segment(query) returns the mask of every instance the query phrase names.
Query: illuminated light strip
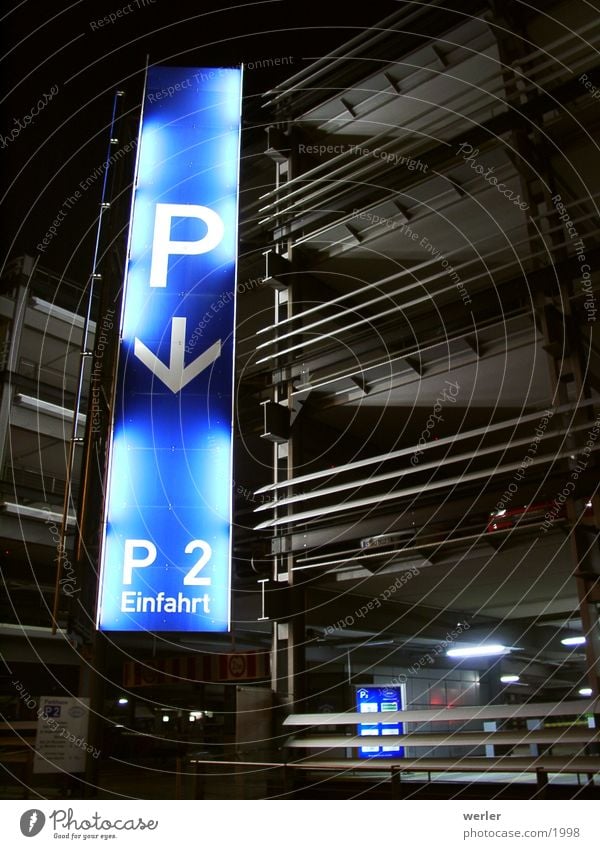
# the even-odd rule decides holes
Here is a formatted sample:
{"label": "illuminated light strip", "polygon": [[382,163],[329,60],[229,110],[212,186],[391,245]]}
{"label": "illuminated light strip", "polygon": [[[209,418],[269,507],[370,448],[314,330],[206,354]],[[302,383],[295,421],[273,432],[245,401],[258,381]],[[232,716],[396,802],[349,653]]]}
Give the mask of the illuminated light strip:
{"label": "illuminated light strip", "polygon": [[[265,193],[260,199],[264,200],[274,196],[276,198],[260,208],[258,212],[266,212],[281,203],[282,195],[284,200],[291,201],[292,205],[285,210],[293,212],[298,205],[309,203],[312,198],[321,196],[327,189],[314,191],[313,184],[321,179],[316,173],[330,167],[327,176],[329,182],[347,179],[342,172],[350,171],[353,177],[364,175],[366,171],[374,171],[379,160],[369,160],[362,169],[348,156],[349,150],[332,157],[327,163],[318,165],[301,175],[306,184],[289,189],[298,181],[297,177],[280,187]],[[451,147],[451,143],[440,138],[440,131],[453,121],[457,109],[460,109],[461,117],[466,120],[480,112],[483,96],[480,90],[473,96],[468,92],[461,91],[454,93],[446,105],[446,113],[440,118],[434,118],[414,133],[420,137],[419,141],[431,141]],[[402,143],[406,140],[391,139],[385,131],[371,138],[369,149],[390,152],[395,156],[415,159],[431,153],[431,149],[417,149]],[[505,90],[496,72],[492,73],[478,81],[479,87],[489,85],[485,92],[486,96],[494,96],[498,100]],[[385,88],[376,90],[375,95],[394,96],[389,91],[389,81]],[[268,221],[276,218],[278,213],[272,212],[263,220]],[[337,97],[327,101],[337,106],[342,100]],[[337,121],[336,117],[330,117],[325,124]],[[368,96],[360,105],[367,103],[370,98]],[[343,108],[343,114],[347,115],[347,108]],[[449,104],[453,104],[453,108],[448,108]]]}
{"label": "illuminated light strip", "polygon": [[[454,93],[445,106],[446,113],[450,112],[450,116],[444,115],[441,119],[429,116],[436,114],[432,112],[427,114],[428,123],[422,125],[420,130],[415,132],[429,137],[440,143],[441,130],[452,124],[453,118],[457,108],[456,104],[461,100],[465,101],[459,110],[463,119],[470,120],[475,116],[482,103],[482,95],[480,91],[470,98],[463,92]],[[539,73],[553,63],[549,61],[541,62],[530,70],[538,75],[534,83],[525,74],[521,73],[521,81],[526,91],[539,93],[542,87],[546,88],[548,83],[568,70],[571,75],[575,75],[577,68],[586,67],[584,59],[580,59],[568,68],[560,61],[577,52],[578,48],[576,44],[567,48],[561,57],[554,57],[564,66],[544,74]],[[488,96],[493,97],[498,101],[504,101],[502,88],[502,83],[495,72],[478,80],[478,88],[484,87]],[[310,191],[310,184],[290,189],[286,183],[287,192],[286,196],[290,198],[299,195],[305,203],[312,197],[305,192]],[[340,179],[340,172],[346,170],[346,163],[336,164],[340,157],[336,157],[330,161],[332,169],[329,179]],[[273,197],[281,199],[281,188],[279,187],[266,193],[260,199]],[[347,112],[339,113],[339,105],[341,100],[338,95],[324,102],[338,107],[338,116]],[[392,96],[388,86],[383,89],[377,89],[377,95],[386,94],[388,99]],[[318,166],[308,172],[308,180],[314,179],[313,175],[316,170],[320,170],[323,166]],[[385,134],[381,133],[373,139],[372,144],[376,144],[379,139],[386,140]],[[276,198],[263,209],[274,207],[277,203]],[[336,120],[336,116],[326,119],[325,125]],[[417,151],[417,155],[431,153],[431,150]],[[361,106],[367,103],[371,98],[367,97],[362,101]],[[415,91],[416,86],[412,85],[407,92]],[[290,186],[297,182],[297,178],[290,180]],[[462,63],[458,62],[453,68],[458,68]],[[301,200],[295,200],[294,205],[298,204]],[[387,144],[394,144],[393,139]],[[373,110],[368,108],[367,114]],[[307,174],[303,174],[303,178],[307,178]],[[472,107],[470,112],[465,111]],[[402,80],[403,85],[407,80]],[[366,118],[363,113],[362,119]],[[432,69],[428,70],[433,73]]]}
{"label": "illuminated light strip", "polygon": [[[536,89],[539,84],[537,80],[532,82],[529,75],[548,65],[552,65],[558,60],[563,66],[563,70],[568,70],[573,75],[573,68],[567,68],[562,61],[567,56],[580,48],[576,39],[596,26],[596,21],[592,22],[579,27],[575,30],[550,42],[543,48],[534,49],[519,59],[519,66],[531,65],[538,57],[546,58],[552,50],[552,60],[536,64],[526,72],[519,71],[520,81],[530,90]],[[264,106],[271,106],[286,98],[303,83],[302,88],[306,89],[308,80],[317,80],[324,75],[330,73],[332,68],[339,63],[339,57],[335,57],[329,64],[325,64],[323,59],[319,58],[306,69],[310,74],[299,72],[287,80],[293,84],[283,89],[276,87],[266,92],[264,96],[272,98],[266,102]],[[566,45],[575,40],[575,45],[567,48],[565,52],[557,52],[556,48]],[[395,23],[397,18],[393,14],[381,24]],[[337,97],[331,97],[325,101],[325,105],[336,102]],[[356,42],[354,38],[342,46],[347,47]],[[309,107],[301,115],[308,114],[315,107]],[[369,80],[371,75],[367,74],[363,79],[363,83]],[[390,67],[389,63],[381,60],[386,69]],[[593,42],[594,37],[590,36],[589,41]],[[409,90],[414,91],[415,85]],[[419,15],[420,11],[414,13]]]}
{"label": "illuminated light strip", "polygon": [[[333,194],[329,186],[310,194],[311,182],[322,178],[313,176],[317,170],[323,170],[324,166],[318,166],[301,175],[305,181],[304,185],[290,191],[288,187],[295,182],[292,180],[283,187],[269,192],[262,196],[261,201],[284,189],[279,196],[280,211],[270,213],[258,223],[274,221],[279,214],[294,213],[300,205],[306,205],[327,193],[330,201],[341,193]],[[453,108],[449,111],[456,112],[460,100],[464,101],[460,107],[461,117],[467,121],[475,117],[481,109],[482,97],[480,92],[468,100],[468,96],[463,92],[454,94],[446,106],[452,104]],[[327,174],[329,183],[350,178],[350,173],[354,178],[365,175],[365,170],[372,171],[377,160],[368,169],[348,168],[352,161],[338,162],[344,153],[332,158],[327,164],[335,168]],[[416,131],[419,136],[435,141],[439,144],[450,144],[439,137],[441,133],[452,121],[446,113],[441,119],[433,119]],[[380,134],[371,141],[371,148],[384,151],[392,146],[393,156],[406,156],[407,152],[414,160],[432,152],[427,149],[411,149],[404,146],[393,151],[394,142],[398,145],[398,139],[377,146],[377,139],[386,138],[385,134]],[[496,73],[479,80],[479,87],[491,83],[485,92],[499,100],[503,100],[502,95],[504,91],[502,82],[498,82]],[[524,90],[531,91],[538,91],[563,73],[563,68],[536,78],[535,84],[526,84]],[[571,74],[575,75],[577,69],[588,68],[587,60],[581,59],[569,68]],[[264,212],[277,206],[278,201],[274,200],[258,210]],[[314,237],[312,232],[306,237],[293,242],[294,246]],[[281,210],[281,201],[291,201],[291,206]],[[578,51],[576,46],[571,49],[571,53]],[[337,119],[331,118],[325,122],[330,123]],[[432,170],[427,177],[437,174]],[[346,176],[342,176],[345,171],[351,172]],[[414,181],[409,187],[414,187]],[[380,94],[386,93],[381,89]]]}
{"label": "illuminated light strip", "polygon": [[452,658],[470,658],[496,656],[510,654],[512,648],[499,644],[484,644],[475,646],[465,646],[453,648],[446,651],[446,656]]}
{"label": "illuminated light strip", "polygon": [[[265,108],[281,99],[287,99],[293,93],[301,95],[307,87],[308,80],[316,82],[324,74],[329,74],[333,68],[348,61],[348,58],[360,50],[361,55],[367,46],[375,45],[388,35],[390,31],[419,18],[422,13],[420,9],[412,10],[402,8],[391,14],[382,21],[375,33],[364,31],[345,42],[338,49],[341,55],[329,54],[325,56],[314,57],[312,63],[295,74],[286,81],[285,87],[275,87],[267,92],[262,96],[274,98],[265,103]],[[427,8],[439,7],[443,0],[434,0]],[[336,97],[332,97],[327,103],[335,101]]]}
{"label": "illuminated light strip", "polygon": [[[62,514],[50,510],[45,508],[40,508],[9,502],[0,502],[0,510],[5,513],[36,520],[43,520],[47,523],[51,522],[60,524],[62,521]],[[76,515],[70,514],[67,520],[67,525],[75,525],[76,521]]]}
{"label": "illuminated light strip", "polygon": [[[511,333],[508,342],[499,338],[492,340],[484,352],[477,353],[473,350],[464,349],[454,355],[457,370],[486,362],[490,362],[501,357],[505,358],[523,349],[529,349],[542,342],[542,337],[531,339],[531,329],[520,328]],[[380,393],[389,393],[398,388],[405,388],[423,380],[424,376],[420,375],[410,366],[397,371],[391,370],[385,376],[364,379],[368,386],[368,393],[371,398]],[[449,375],[447,354],[428,361],[426,378],[430,380]],[[359,389],[355,385],[351,386],[331,390],[329,394],[331,398],[330,406],[341,398],[348,402],[363,396]],[[421,352],[417,351],[413,356],[419,357]],[[385,361],[380,365],[387,365]],[[330,381],[324,385],[331,385]],[[362,374],[359,368],[358,375]],[[350,378],[354,384],[354,378]]]}
{"label": "illuminated light strip", "polygon": [[[262,530],[286,524],[294,523],[359,508],[401,499],[408,496],[423,493],[423,486],[415,486],[395,492],[378,495],[371,497],[320,508],[314,510],[273,519],[257,525],[253,530]],[[487,477],[491,477],[519,469],[522,463],[513,463],[468,474],[442,481],[427,483],[427,491],[455,486],[471,481]],[[572,450],[552,455],[546,455],[533,459],[529,466],[539,465],[560,459],[564,459],[571,456]],[[592,447],[591,452],[600,450],[600,444]]]}
{"label": "illuminated light strip", "polygon": [[[31,308],[51,317],[68,324],[70,328],[77,327],[79,330],[83,328],[85,321],[84,317],[63,308],[59,307],[36,296],[32,296],[30,303]],[[91,334],[95,333],[96,327],[96,323],[90,320],[89,325],[89,331]]]}
{"label": "illuminated light strip", "polygon": [[[394,479],[400,479],[408,475],[462,461],[485,455],[507,450],[506,443],[485,448],[478,448],[474,451],[444,458],[443,461],[437,461],[411,466],[401,471],[396,471],[352,481],[336,486],[271,501],[253,509],[255,513],[332,494],[336,494],[342,491]],[[589,423],[585,423],[565,430],[544,433],[540,440],[562,436],[566,434],[589,429]],[[531,436],[511,441],[510,448],[526,445],[532,442]]]}
{"label": "illuminated light strip", "polygon": [[[458,720],[464,721],[483,719],[507,719],[523,717],[532,718],[560,715],[584,716],[589,713],[597,713],[600,709],[600,699],[594,698],[588,700],[579,700],[555,702],[528,703],[513,705],[500,705],[466,706],[414,709],[408,709],[390,714],[378,713],[371,716],[379,722],[385,721],[384,717],[392,721],[417,722],[444,722]],[[349,711],[336,713],[301,713],[288,715],[283,722],[284,726],[355,725],[364,721],[364,713]]]}
{"label": "illuminated light strip", "polygon": [[[286,748],[328,749],[349,747],[354,748],[366,746],[380,747],[396,740],[398,745],[403,747],[428,748],[440,746],[456,746],[473,748],[487,744],[510,745],[544,743],[557,745],[562,744],[586,743],[590,744],[600,739],[600,731],[582,724],[579,728],[569,725],[570,731],[558,733],[547,728],[546,724],[541,729],[527,729],[507,731],[453,731],[411,732],[404,735],[400,732],[393,732],[387,740],[373,731],[364,736],[328,735],[292,738],[285,741]],[[367,720],[372,714],[360,714]],[[379,721],[373,725],[383,724]],[[456,767],[460,770],[460,764]]]}
{"label": "illuminated light strip", "polygon": [[[14,404],[23,408],[60,419],[73,421],[74,416],[74,410],[70,409],[30,396],[19,393],[14,398]],[[79,426],[86,424],[86,414],[79,413],[77,418]]]}
{"label": "illuminated light strip", "polygon": [[[375,320],[387,317],[395,314],[410,307],[429,302],[433,299],[443,294],[455,291],[457,284],[451,284],[434,291],[425,296],[414,298],[375,315],[360,319],[335,330],[335,334],[339,335],[366,324],[371,326]],[[322,342],[329,341],[334,333],[330,330],[322,335],[314,337],[256,360],[257,365],[267,363],[284,355],[298,351]],[[347,314],[355,313],[366,305],[361,304],[354,308],[306,326],[302,326],[283,336],[278,336],[256,347],[264,348],[278,343],[284,338],[300,334],[304,334],[312,328],[331,321],[343,319]],[[416,288],[422,287],[426,283],[439,279],[444,276],[444,271],[422,279],[413,284],[408,285],[389,294],[389,299],[395,296]],[[461,281],[463,286],[481,278],[481,274],[476,274]],[[517,263],[515,261],[493,268],[496,272],[511,268]],[[528,256],[531,259],[541,256],[547,256],[548,250],[543,249]],[[553,246],[555,250],[568,244],[566,239],[562,244]],[[464,266],[458,265],[453,269],[458,272]],[[568,257],[566,261],[575,259],[575,255]],[[414,272],[419,267],[414,267],[410,270]],[[452,255],[448,253],[444,258]]]}
{"label": "illuminated light strip", "polygon": [[[278,330],[283,326],[297,320],[304,319],[309,315],[321,311],[325,307],[331,307],[373,290],[379,291],[382,285],[414,275],[415,271],[434,266],[438,259],[432,258],[411,267],[410,271],[403,270],[383,278],[358,289],[340,296],[326,303],[313,307],[284,319],[280,323],[267,326],[257,331],[256,335],[264,334],[270,331]],[[416,282],[411,283],[390,293],[373,298],[369,301],[363,302],[327,318],[295,329],[286,334],[260,344],[260,349],[288,337],[320,325],[324,322],[343,317],[366,307],[413,289],[425,282],[430,282],[442,277],[446,273],[442,271]],[[482,261],[478,257],[464,261],[455,266],[455,271],[462,271],[469,266]],[[518,264],[518,259],[495,267],[494,273],[511,268]],[[595,218],[592,212],[573,219],[574,224],[583,222]],[[566,237],[562,241],[553,246],[553,250],[570,245],[571,240]],[[548,234],[562,233],[562,223],[548,229]],[[529,257],[547,256],[548,249],[540,249]],[[460,248],[443,254],[446,259],[450,259],[455,255],[460,253]],[[497,249],[486,254],[488,260],[495,255],[504,253],[504,249]],[[528,244],[529,239],[522,239],[513,243],[514,248]],[[482,275],[475,275],[464,280],[464,284],[477,280]],[[593,199],[600,197],[600,192],[593,196]],[[351,221],[351,216],[344,220]],[[485,239],[477,245],[489,240]]]}
{"label": "illuminated light strip", "polygon": [[[370,560],[387,556],[393,562],[389,564],[393,569],[380,571],[380,575],[391,576],[411,569],[414,558],[403,561],[395,560],[396,557],[433,548],[441,548],[447,545],[460,545],[473,541],[488,542],[488,532],[483,531],[477,533],[453,538],[446,538],[435,541],[408,546],[401,549],[383,550],[375,552],[361,553],[355,549],[350,552],[351,556],[335,560],[321,561],[315,558],[324,555],[317,555],[296,561],[297,565],[293,567],[292,571],[302,571],[322,567],[333,567],[354,564],[354,568],[361,567],[363,561]],[[541,521],[517,525],[495,531],[489,532],[490,536],[496,539],[500,536],[530,531],[541,525]],[[429,561],[423,559],[418,568],[431,568],[435,564],[428,565]],[[331,569],[332,573],[342,574],[337,570]],[[405,567],[399,570],[397,566]]]}
{"label": "illuminated light strip", "polygon": [[[319,471],[265,486],[256,490],[254,494],[261,494],[304,483],[313,481],[323,477],[332,476],[348,471],[384,462],[413,454],[417,448],[417,445],[364,459],[333,468]],[[546,414],[542,410],[486,426],[485,426],[430,442],[421,447],[422,451],[470,438],[490,433],[523,423],[528,423],[541,418]],[[577,411],[598,403],[597,399],[588,399],[579,402],[575,401],[552,409],[554,415],[572,411]]]}
{"label": "illuminated light strip", "polygon": [[[371,370],[405,360],[411,357],[417,357],[426,352],[445,347],[450,343],[461,341],[472,329],[463,327],[448,337],[440,336],[435,337],[429,342],[421,346],[407,349],[393,355],[385,355],[374,358],[358,366],[347,367],[336,372],[330,373],[314,380],[309,378],[308,382],[294,382],[295,388],[291,396],[301,395],[308,390],[314,391],[346,379],[350,379],[357,374],[364,377]],[[500,338],[505,338],[507,326],[512,322],[520,320],[529,315],[527,309],[517,313],[507,314],[504,320],[483,322],[479,325],[478,330],[487,331],[497,328],[504,328],[504,335]],[[391,380],[392,374],[385,376],[384,380]]]}

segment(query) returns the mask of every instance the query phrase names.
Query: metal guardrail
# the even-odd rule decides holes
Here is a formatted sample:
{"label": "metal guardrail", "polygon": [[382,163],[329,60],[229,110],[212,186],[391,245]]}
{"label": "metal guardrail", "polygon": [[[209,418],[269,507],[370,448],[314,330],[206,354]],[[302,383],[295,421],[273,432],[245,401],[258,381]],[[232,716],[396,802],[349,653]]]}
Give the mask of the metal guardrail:
{"label": "metal guardrail", "polygon": [[[295,789],[295,774],[304,773],[322,774],[333,773],[333,780],[343,782],[371,774],[380,787],[382,774],[388,774],[391,798],[402,798],[402,773],[425,774],[430,784],[434,775],[442,779],[455,779],[457,774],[465,773],[482,774],[484,778],[491,773],[535,774],[535,798],[544,798],[551,774],[565,775],[570,774],[577,776],[577,794],[581,787],[580,777],[584,776],[587,784],[592,784],[594,777],[600,773],[600,758],[536,757],[532,758],[504,756],[492,758],[469,758],[460,760],[439,758],[369,760],[347,759],[284,761],[239,761],[207,760],[193,757],[177,760],[176,785],[177,798],[182,798],[183,779],[185,774],[189,775],[183,763],[192,767],[193,787],[192,795],[196,799],[205,798],[207,782],[219,776],[239,781],[242,789],[245,774],[268,779],[270,773],[274,773],[273,784],[277,787],[276,796],[292,795]],[[323,779],[318,778],[319,785]]]}
{"label": "metal guardrail", "polygon": [[[369,713],[368,718],[370,724],[381,722],[438,722],[528,718],[544,718],[550,716],[581,716],[600,712],[600,698],[587,699],[559,702],[531,702],[513,705],[492,704],[483,706],[455,707],[442,706],[438,708],[412,709],[402,711]],[[354,712],[335,713],[291,714],[283,721],[283,726],[357,725],[365,722],[365,714]]]}

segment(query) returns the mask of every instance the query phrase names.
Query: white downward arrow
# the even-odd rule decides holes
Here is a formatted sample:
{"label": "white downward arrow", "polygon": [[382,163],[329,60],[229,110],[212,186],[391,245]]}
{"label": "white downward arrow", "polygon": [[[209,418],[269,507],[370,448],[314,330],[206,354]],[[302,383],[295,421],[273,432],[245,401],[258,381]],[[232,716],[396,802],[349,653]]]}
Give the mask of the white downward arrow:
{"label": "white downward arrow", "polygon": [[184,364],[186,317],[173,317],[172,322],[169,365],[166,365],[153,354],[143,342],[136,337],[134,347],[134,355],[160,380],[174,393],[178,392],[189,382],[209,366],[221,355],[221,341],[220,339],[185,368]]}

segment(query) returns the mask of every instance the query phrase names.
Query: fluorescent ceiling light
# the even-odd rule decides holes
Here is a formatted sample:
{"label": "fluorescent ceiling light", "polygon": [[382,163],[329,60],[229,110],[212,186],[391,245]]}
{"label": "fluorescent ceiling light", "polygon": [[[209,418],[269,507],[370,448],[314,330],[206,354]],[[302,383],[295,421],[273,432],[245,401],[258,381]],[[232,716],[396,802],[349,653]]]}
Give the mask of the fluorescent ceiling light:
{"label": "fluorescent ceiling light", "polygon": [[583,687],[578,690],[578,694],[585,697],[588,697],[592,695],[592,688],[588,687]]}
{"label": "fluorescent ceiling light", "polygon": [[[32,639],[44,638],[54,638],[51,627],[41,626],[23,625],[16,623],[0,623],[0,633],[9,636],[13,636],[24,637]],[[68,638],[67,630],[63,628],[58,628],[56,633],[60,637]]]}
{"label": "fluorescent ceiling light", "polygon": [[[62,513],[53,512],[48,509],[35,507],[8,502],[1,502],[0,508],[6,513],[26,518],[37,519],[43,520],[47,523],[51,522],[62,523]],[[69,525],[75,524],[75,515],[73,514],[68,516],[67,523]],[[47,629],[51,634],[51,627]]]}
{"label": "fluorescent ceiling light", "polygon": [[485,644],[477,646],[465,647],[450,649],[446,652],[448,657],[461,658],[470,658],[502,655],[510,653],[510,648],[500,644]]}
{"label": "fluorescent ceiling light", "polygon": [[[73,410],[48,402],[39,399],[35,397],[19,393],[15,395],[14,403],[19,406],[37,412],[44,413],[53,417],[61,419],[73,420],[74,414]],[[78,416],[78,423],[82,425],[86,424],[86,415],[80,413]]]}
{"label": "fluorescent ceiling light", "polygon": [[[71,327],[83,327],[84,323],[84,317],[76,314],[65,309],[58,307],[54,304],[35,296],[31,298],[30,305],[33,309],[41,312],[47,315],[63,320]],[[95,322],[89,321],[89,330],[93,333],[96,327]]]}
{"label": "fluorescent ceiling light", "polygon": [[585,644],[586,640],[585,636],[581,635],[582,636],[576,636],[568,637],[561,639],[561,643],[565,646],[576,646]]}
{"label": "fluorescent ceiling light", "polygon": [[507,674],[508,675],[503,675],[499,678],[501,682],[506,684],[515,683],[519,682],[520,678],[520,676]]}

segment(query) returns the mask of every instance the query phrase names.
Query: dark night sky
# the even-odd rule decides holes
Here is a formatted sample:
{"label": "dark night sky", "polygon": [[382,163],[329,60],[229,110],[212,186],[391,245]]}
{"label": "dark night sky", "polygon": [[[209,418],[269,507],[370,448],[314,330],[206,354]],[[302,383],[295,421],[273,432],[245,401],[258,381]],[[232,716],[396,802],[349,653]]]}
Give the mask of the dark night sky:
{"label": "dark night sky", "polygon": [[[3,263],[23,253],[37,254],[36,248],[67,197],[104,161],[114,91],[119,87],[128,93],[127,107],[136,111],[136,89],[148,55],[152,63],[188,66],[214,66],[253,62],[270,57],[293,57],[289,65],[269,70],[260,67],[245,74],[244,116],[246,123],[256,123],[260,93],[398,9],[396,0],[378,0],[357,6],[313,0],[264,0],[249,4],[148,0],[80,0],[51,3],[40,0],[9,1],[1,12],[3,101],[0,116],[0,154],[2,161]],[[67,277],[80,278],[89,272],[100,187],[98,180],[97,189],[88,191],[61,226],[39,263]],[[29,127],[18,124],[53,87],[59,89]],[[100,27],[100,18],[120,10],[124,13],[114,22]]]}

